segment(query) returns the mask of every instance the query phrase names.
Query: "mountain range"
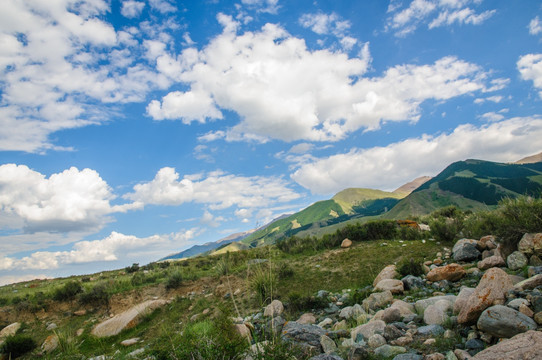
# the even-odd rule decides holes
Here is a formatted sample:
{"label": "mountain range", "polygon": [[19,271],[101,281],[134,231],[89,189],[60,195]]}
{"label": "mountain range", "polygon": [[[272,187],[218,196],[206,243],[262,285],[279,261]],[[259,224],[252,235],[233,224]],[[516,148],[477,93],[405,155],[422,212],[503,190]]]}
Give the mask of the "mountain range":
{"label": "mountain range", "polygon": [[406,219],[412,216],[428,214],[435,210],[446,206],[453,205],[463,210],[479,211],[495,207],[502,198],[524,195],[540,196],[542,192],[542,153],[518,160],[514,163],[502,163],[471,159],[452,163],[434,177],[422,176],[400,187],[392,192],[362,188],[349,188],[338,193],[328,200],[319,201],[294,214],[284,215],[257,229],[231,235],[217,241],[195,246],[182,252],[168,256],[161,260],[186,258],[202,254],[213,253],[217,254],[270,244],[293,235],[304,236],[308,235],[317,236],[343,226],[350,222],[365,221],[376,218],[395,219]]}

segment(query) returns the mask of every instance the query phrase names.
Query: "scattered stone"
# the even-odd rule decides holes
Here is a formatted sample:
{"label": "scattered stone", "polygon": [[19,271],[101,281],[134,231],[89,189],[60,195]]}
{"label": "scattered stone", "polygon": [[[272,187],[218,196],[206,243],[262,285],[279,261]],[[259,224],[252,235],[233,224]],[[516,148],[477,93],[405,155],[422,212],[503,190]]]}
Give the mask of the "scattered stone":
{"label": "scattered stone", "polygon": [[401,279],[405,290],[409,290],[417,288],[422,288],[424,285],[424,280],[419,277],[417,277],[413,275],[408,275]]}
{"label": "scattered stone", "polygon": [[391,291],[392,294],[399,294],[403,293],[404,289],[403,283],[401,280],[391,279],[384,279],[380,281],[379,281],[377,285],[375,287],[375,291]]}
{"label": "scattered stone", "polygon": [[454,261],[459,262],[467,262],[477,260],[481,255],[480,251],[477,250],[476,246],[468,242],[464,242],[460,244],[461,239],[455,244],[453,252],[453,257]]}
{"label": "scattered stone", "polygon": [[479,261],[477,267],[482,270],[486,270],[493,267],[504,267],[506,264],[503,258],[499,255],[494,255],[485,258],[481,261]]}
{"label": "scattered stone", "polygon": [[488,235],[483,237],[478,241],[478,248],[481,250],[492,250],[497,248],[497,243],[495,237],[492,235]]}
{"label": "scattered stone", "polygon": [[390,309],[398,309],[401,317],[403,317],[415,314],[415,309],[413,305],[406,302],[402,300],[395,300],[390,307]]}
{"label": "scattered stone", "polygon": [[529,305],[529,301],[526,299],[522,298],[518,298],[510,301],[507,305],[507,306],[512,308],[516,310],[519,310],[520,305],[525,304],[525,305]]}
{"label": "scattered stone", "polygon": [[522,268],[527,265],[528,261],[528,260],[523,253],[519,251],[515,251],[507,257],[507,264],[509,269],[513,270],[517,270]]}
{"label": "scattered stone", "polygon": [[366,324],[361,325],[351,330],[351,336],[352,340],[356,341],[358,334],[362,334],[364,339],[369,339],[372,335],[377,334],[383,334],[384,330],[386,326],[385,322],[381,320],[373,320]]}
{"label": "scattered stone", "polygon": [[45,340],[41,346],[41,348],[42,352],[47,353],[54,352],[52,351],[56,350],[59,345],[59,339],[57,335],[53,334],[54,335],[49,335]]}
{"label": "scattered stone", "polygon": [[15,335],[20,328],[22,323],[16,322],[7,326],[0,331],[0,339],[3,339],[9,336],[11,336]]}
{"label": "scattered stone", "polygon": [[82,328],[78,329],[76,332],[76,336],[79,337],[84,333],[84,329]]}
{"label": "scattered stone", "polygon": [[348,360],[364,360],[369,359],[369,354],[366,348],[361,346],[355,346],[350,349],[348,356]]}
{"label": "scattered stone", "polygon": [[385,358],[389,358],[399,354],[406,353],[406,349],[403,347],[397,346],[393,346],[386,344],[379,347],[374,350],[375,355],[380,356]]}
{"label": "scattered stone", "polygon": [[73,313],[76,316],[83,316],[87,314],[87,311],[84,309],[80,310],[78,310]]}
{"label": "scattered stone", "polygon": [[542,332],[532,330],[517,335],[509,339],[500,342],[476,354],[471,360],[506,360],[529,359],[538,359],[542,358]]}
{"label": "scattered stone", "polygon": [[532,277],[539,274],[542,274],[542,266],[531,266],[529,267],[528,268],[528,272],[527,270],[528,277]]}
{"label": "scattered stone", "polygon": [[315,325],[307,324],[300,324],[294,321],[290,321],[285,324],[282,330],[282,339],[286,341],[290,341],[302,346],[306,346],[314,348],[320,352],[322,352],[318,350],[321,348],[320,341],[321,337],[326,334],[325,330]]}
{"label": "scattered stone", "polygon": [[120,344],[121,345],[127,347],[136,344],[140,341],[140,338],[130,338],[132,339],[127,339],[122,341]]}
{"label": "scattered stone", "polygon": [[518,250],[520,251],[528,256],[534,255],[541,256],[542,254],[542,233],[526,233],[522,238],[518,244]]}
{"label": "scattered stone", "polygon": [[56,329],[58,326],[54,323],[50,323],[46,328],[46,330],[50,331]]}
{"label": "scattered stone", "polygon": [[445,311],[444,311],[439,307],[435,305],[432,305],[428,306],[424,313],[424,318],[423,316],[424,322],[428,325],[441,325],[446,321],[447,317]]}
{"label": "scattered stone", "polygon": [[323,320],[319,323],[318,322],[318,326],[323,328],[328,326],[332,324],[333,322],[334,321],[330,318],[326,318]]}
{"label": "scattered stone", "polygon": [[320,345],[321,345],[324,352],[324,353],[328,354],[336,351],[337,349],[337,347],[335,343],[331,338],[326,335],[322,335],[320,339]]}
{"label": "scattered stone", "polygon": [[535,317],[534,316],[534,312],[525,304],[521,304],[519,307],[518,311],[523,314],[531,318]]}
{"label": "scattered stone", "polygon": [[[461,349],[455,349],[454,352],[454,354],[458,360],[470,360],[472,359],[470,354],[465,350]],[[495,360],[494,358],[493,360]]]}
{"label": "scattered stone", "polygon": [[446,359],[444,355],[440,353],[435,353],[427,355],[424,358],[424,360],[444,360]]}
{"label": "scattered stone", "polygon": [[532,255],[529,259],[529,265],[536,267],[541,266],[542,266],[542,261],[539,256],[535,255]]}
{"label": "scattered stone", "polygon": [[514,285],[514,288],[518,290],[534,289],[535,288],[542,285],[542,274],[539,274],[524,280]]}
{"label": "scattered stone", "polygon": [[410,353],[405,353],[397,355],[392,359],[395,360],[423,360],[423,356],[421,355]]}
{"label": "scattered stone", "polygon": [[351,319],[356,319],[361,315],[365,314],[365,312],[361,306],[362,305],[356,304],[353,306],[349,306],[344,308],[340,311],[339,316],[340,318]]}
{"label": "scattered stone", "polygon": [[388,289],[388,291],[372,293],[369,297],[362,301],[362,305],[365,311],[374,310],[382,308],[393,301],[393,297],[392,293]]}
{"label": "scattered stone", "polygon": [[416,302],[414,306],[417,312],[420,313],[424,313],[428,306],[433,305],[439,301],[442,300],[448,301],[453,307],[457,297],[454,295],[443,295],[441,296],[435,296],[430,298],[418,300]]}
{"label": "scattered stone", "polygon": [[378,334],[374,334],[368,338],[367,343],[371,348],[377,348],[385,344],[386,344],[386,340],[382,335],[377,333]]}
{"label": "scattered stone", "polygon": [[535,313],[533,319],[534,317],[535,322],[539,325],[542,325],[542,312],[539,312]]}
{"label": "scattered stone", "polygon": [[280,300],[274,300],[265,308],[264,312],[264,316],[267,317],[273,317],[278,316],[282,314],[284,310],[284,306]]}
{"label": "scattered stone", "polygon": [[463,267],[458,264],[455,263],[436,268],[430,271],[426,276],[427,280],[434,282],[442,280],[446,280],[454,282],[459,280],[464,277],[466,273]]}
{"label": "scattered stone", "polygon": [[396,269],[396,265],[388,265],[378,274],[373,283],[373,287],[377,286],[377,285],[381,280],[388,279],[396,279],[399,275],[399,274]]}
{"label": "scattered stone", "polygon": [[252,339],[251,331],[250,331],[249,327],[245,324],[234,324],[234,326],[236,333],[240,335],[241,337],[246,339],[250,342]]}
{"label": "scattered stone", "polygon": [[458,322],[461,324],[471,324],[476,322],[481,313],[487,308],[498,303],[504,303],[506,294],[513,286],[512,282],[506,273],[501,268],[492,268],[487,270],[472,294],[468,298],[465,304],[460,310],[458,317]]}
{"label": "scattered stone", "polygon": [[418,334],[422,336],[437,336],[442,334],[446,331],[445,330],[441,325],[427,325],[418,328]]}
{"label": "scattered stone", "polygon": [[145,352],[145,349],[143,348],[139,348],[141,349],[137,349],[131,352],[126,355],[127,358],[133,358],[138,357]]}
{"label": "scattered stone", "polygon": [[502,305],[495,305],[485,310],[478,319],[477,326],[480,330],[491,335],[502,338],[509,338],[527,331],[536,329],[537,325],[532,319],[516,310]]}
{"label": "scattered stone", "polygon": [[274,317],[267,322],[267,327],[266,329],[271,332],[275,336],[280,334],[286,321],[286,320],[281,317],[282,316],[276,316],[278,317]]}
{"label": "scattered stone", "polygon": [[301,316],[297,321],[298,323],[303,324],[314,324],[316,323],[316,319],[313,313],[306,313],[302,315]]}
{"label": "scattered stone", "polygon": [[309,360],[342,360],[344,359],[339,356],[334,354],[319,354],[321,355],[317,355],[310,358]]}
{"label": "scattered stone", "polygon": [[389,307],[382,311],[381,320],[388,324],[393,322],[400,321],[402,317],[401,314],[400,310],[397,308]]}
{"label": "scattered stone", "polygon": [[167,303],[165,300],[150,300],[134,306],[130,309],[107,320],[99,324],[92,330],[92,334],[98,337],[104,337],[116,335],[122,331],[122,330],[131,328],[137,325],[142,317],[156,309],[163,306]]}
{"label": "scattered stone", "polygon": [[[405,332],[401,330],[396,326],[392,324],[388,325],[386,325],[383,335],[385,339],[389,342],[400,338],[404,336]],[[396,345],[400,345],[398,344],[393,344]]]}
{"label": "scattered stone", "polygon": [[341,248],[347,248],[351,247],[352,243],[352,241],[347,238],[345,239],[341,242]]}

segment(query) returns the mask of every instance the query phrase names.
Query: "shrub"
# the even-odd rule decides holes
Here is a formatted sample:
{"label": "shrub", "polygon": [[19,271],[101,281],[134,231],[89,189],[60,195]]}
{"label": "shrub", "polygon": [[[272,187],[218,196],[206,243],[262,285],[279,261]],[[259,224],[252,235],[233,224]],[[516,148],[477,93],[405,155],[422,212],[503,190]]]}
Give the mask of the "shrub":
{"label": "shrub", "polygon": [[429,222],[430,227],[432,236],[437,240],[443,242],[452,242],[457,239],[459,234],[462,230],[463,226],[463,223],[461,219],[457,219],[445,218],[440,217]]}
{"label": "shrub", "polygon": [[502,220],[496,224],[496,234],[501,240],[505,247],[516,249],[518,243],[525,233],[542,231],[542,198],[534,198],[526,196],[522,196],[514,199],[510,198],[503,199],[499,204],[498,213]]}
{"label": "shrub", "polygon": [[96,306],[100,306],[102,305],[107,306],[109,303],[110,294],[107,290],[107,285],[104,283],[99,283],[89,290],[86,291],[79,296],[79,301],[83,304],[88,304]]}
{"label": "shrub", "polygon": [[8,358],[16,358],[21,356],[33,350],[37,345],[35,341],[31,337],[24,335],[16,335],[12,336],[8,336],[5,340],[1,347],[1,352],[7,355]]}
{"label": "shrub", "polygon": [[169,289],[174,289],[178,288],[182,285],[183,277],[180,271],[174,271],[168,278],[166,282],[166,289],[171,290]]}
{"label": "shrub", "polygon": [[66,283],[62,287],[58,288],[54,291],[53,298],[58,301],[65,301],[72,300],[78,294],[82,291],[82,287],[80,283],[76,281],[70,281]]}
{"label": "shrub", "polygon": [[291,278],[294,274],[294,270],[288,263],[284,262],[282,262],[279,267],[278,270],[278,278],[282,280],[283,279]]}
{"label": "shrub", "polygon": [[406,260],[401,261],[397,268],[398,271],[403,277],[409,275],[420,276],[424,274],[423,268],[421,263],[417,262],[416,263],[412,257],[410,260]]}
{"label": "shrub", "polygon": [[277,279],[276,275],[270,266],[266,267],[262,266],[256,266],[254,272],[250,278],[249,283],[251,289],[255,291],[261,304],[268,303],[272,300],[275,290],[277,286]]}
{"label": "shrub", "polygon": [[298,292],[293,292],[288,295],[288,306],[290,311],[294,312],[314,310],[325,309],[328,305],[327,298],[323,297],[307,296],[301,296]]}
{"label": "shrub", "polygon": [[131,284],[134,286],[136,286],[144,284],[146,280],[146,278],[144,274],[140,272],[136,272],[132,277],[131,280]]}
{"label": "shrub", "polygon": [[139,269],[139,264],[137,263],[133,263],[132,266],[129,266],[125,268],[126,273],[133,273],[138,271]]}

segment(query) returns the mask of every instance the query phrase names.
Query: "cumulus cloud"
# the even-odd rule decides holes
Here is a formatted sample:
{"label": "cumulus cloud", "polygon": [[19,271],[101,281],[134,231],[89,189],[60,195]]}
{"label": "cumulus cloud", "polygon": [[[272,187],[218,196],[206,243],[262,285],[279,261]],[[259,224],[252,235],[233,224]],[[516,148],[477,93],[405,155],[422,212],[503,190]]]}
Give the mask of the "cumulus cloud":
{"label": "cumulus cloud", "polygon": [[186,123],[221,118],[221,110],[230,110],[240,115],[241,122],[228,130],[210,133],[199,139],[204,140],[223,138],[229,141],[244,140],[265,141],[269,139],[324,141],[336,141],[361,128],[377,129],[383,121],[416,121],[420,114],[419,104],[428,99],[443,100],[481,90],[488,90],[485,85],[487,75],[477,66],[453,57],[446,57],[428,65],[401,65],[390,68],[380,77],[363,77],[371,60],[368,46],[364,46],[361,57],[350,57],[345,53],[326,50],[310,51],[303,40],[292,36],[278,25],[266,24],[260,31],[237,34],[238,24],[230,17],[220,14],[219,19],[225,30],[199,52],[189,48],[174,58],[179,71],[175,76],[182,83],[190,86],[190,90],[183,92],[173,92],[148,104],[147,113],[155,119],[180,119]]}
{"label": "cumulus cloud", "polygon": [[[534,87],[538,89],[542,89],[542,54],[528,54],[521,57],[520,58],[517,63],[517,67],[523,80],[529,80],[533,81]],[[539,95],[542,99],[542,91],[540,91]]]}
{"label": "cumulus cloud", "polygon": [[162,205],[179,205],[192,202],[208,205],[212,209],[224,209],[235,205],[241,208],[254,208],[265,207],[274,203],[287,202],[301,197],[296,192],[289,188],[287,182],[279,178],[268,178],[260,176],[246,177],[227,174],[219,171],[208,173],[206,177],[186,175],[179,181],[180,176],[174,168],[166,167],[159,170],[152,181],[134,186],[134,192],[123,196],[138,203]]}
{"label": "cumulus cloud", "polygon": [[280,7],[278,4],[278,0],[241,0],[241,3],[246,6],[250,9],[257,10],[255,11],[265,13],[276,14],[277,13]]}
{"label": "cumulus cloud", "polygon": [[122,2],[121,13],[124,17],[130,18],[134,18],[138,17],[141,13],[145,5],[145,3],[144,2],[131,0],[127,0]]}
{"label": "cumulus cloud", "polygon": [[[72,0],[61,0],[52,2],[4,0],[0,14],[0,67],[4,75],[0,78],[2,106],[0,110],[0,150],[15,150],[31,152],[40,152],[50,149],[62,149],[51,144],[48,137],[53,132],[101,123],[108,118],[108,104],[141,101],[149,90],[166,87],[169,83],[167,77],[153,70],[154,64],[134,63],[133,59],[141,53],[140,40],[135,38],[136,32],[117,31],[101,18],[111,9],[108,1],[98,0],[74,6]],[[128,1],[123,4],[124,14],[135,15],[138,2]]]}
{"label": "cumulus cloud", "polygon": [[292,179],[312,192],[320,194],[331,194],[349,187],[363,187],[387,190],[392,190],[422,175],[435,175],[451,162],[473,158],[497,161],[514,161],[520,158],[540,151],[540,138],[542,138],[542,117],[529,117],[527,118],[517,118],[486,124],[479,127],[469,124],[458,126],[453,132],[433,136],[425,135],[418,138],[412,138],[383,147],[376,147],[365,149],[353,149],[349,152],[318,159],[308,164],[303,165],[291,175]]}
{"label": "cumulus cloud", "polygon": [[479,0],[412,0],[406,8],[398,1],[392,0],[388,8],[389,17],[386,29],[394,32],[398,36],[404,36],[415,31],[422,24],[427,24],[429,29],[444,26],[449,26],[455,23],[460,25],[464,24],[477,25],[481,24],[495,14],[496,10],[488,10],[478,13],[467,5],[477,5],[482,2]]}
{"label": "cumulus cloud", "polygon": [[358,40],[348,35],[347,30],[351,27],[351,23],[346,20],[342,20],[340,16],[335,13],[327,14],[319,12],[321,13],[312,13],[304,14],[300,17],[299,22],[303,27],[310,29],[317,34],[322,35],[332,35],[338,38],[342,48],[349,52],[356,44]]}
{"label": "cumulus cloud", "polygon": [[538,16],[537,16],[531,20],[528,27],[530,35],[537,35],[541,33],[542,33],[542,24]]}
{"label": "cumulus cloud", "polygon": [[110,220],[106,215],[116,212],[123,212],[141,206],[138,204],[112,205],[111,201],[116,198],[107,184],[96,171],[89,169],[79,170],[73,167],[60,173],[53,174],[48,178],[24,165],[6,164],[0,166],[0,208],[4,214],[15,217],[21,220],[25,231],[30,233],[44,231],[56,232],[79,231],[100,228]]}

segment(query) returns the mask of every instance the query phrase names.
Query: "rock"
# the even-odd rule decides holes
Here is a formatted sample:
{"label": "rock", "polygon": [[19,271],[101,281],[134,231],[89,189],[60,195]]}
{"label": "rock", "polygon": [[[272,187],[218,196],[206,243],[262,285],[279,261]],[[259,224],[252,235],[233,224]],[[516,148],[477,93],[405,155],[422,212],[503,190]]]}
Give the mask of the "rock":
{"label": "rock", "polygon": [[298,323],[303,324],[314,324],[316,323],[316,319],[314,315],[311,313],[306,313],[302,315],[301,316],[297,321]]}
{"label": "rock", "polygon": [[446,331],[445,330],[441,325],[425,325],[427,326],[422,326],[418,328],[418,334],[422,336],[437,336],[442,334]]}
{"label": "rock", "polygon": [[542,295],[532,295],[530,301],[531,304],[535,313],[540,312],[542,311]]}
{"label": "rock", "polygon": [[251,331],[250,331],[249,327],[245,324],[234,324],[235,332],[241,336],[241,337],[246,339],[250,342],[252,339]]}
{"label": "rock", "polygon": [[431,353],[433,354],[429,354],[424,357],[424,360],[444,360],[446,359],[444,355],[440,353]]}
{"label": "rock", "polygon": [[3,339],[9,336],[11,336],[15,335],[20,328],[21,327],[21,323],[17,322],[15,322],[3,328],[0,332],[0,339]]}
{"label": "rock", "polygon": [[413,305],[406,302],[402,300],[395,300],[392,304],[389,309],[398,309],[401,317],[403,318],[410,315],[415,314],[415,309]]}
{"label": "rock", "polygon": [[320,339],[320,345],[321,345],[324,352],[324,353],[328,354],[336,351],[337,349],[337,347],[335,343],[331,338],[326,335],[322,335],[322,337]]}
{"label": "rock", "polygon": [[84,333],[84,329],[82,328],[78,329],[76,332],[76,336],[79,337]]}
{"label": "rock", "polygon": [[347,248],[351,247],[352,243],[352,241],[347,238],[345,239],[341,242],[341,248]]}
{"label": "rock", "polygon": [[407,352],[406,351],[405,347],[387,345],[387,344],[379,347],[374,350],[375,355],[386,358],[389,358],[399,354]]}
{"label": "rock", "polygon": [[428,325],[442,325],[445,321],[447,318],[446,313],[442,309],[435,305],[431,305],[429,306],[428,306],[424,313],[424,318],[423,316],[424,322]]}
{"label": "rock", "polygon": [[496,248],[497,248],[497,243],[495,237],[492,235],[488,235],[483,237],[478,241],[478,248],[483,251],[484,250],[492,250]]}
{"label": "rock", "polygon": [[468,299],[475,289],[467,287],[463,287],[457,296],[456,300],[454,304],[453,311],[456,314],[458,314],[463,306],[465,305]]}
{"label": "rock", "polygon": [[351,319],[356,319],[361,315],[365,314],[365,312],[361,306],[362,305],[356,304],[353,306],[349,306],[344,308],[340,311],[339,316],[340,318]]}
{"label": "rock", "polygon": [[417,277],[413,275],[408,275],[401,279],[405,290],[409,290],[417,288],[423,288],[424,284],[424,280],[419,277]]}
{"label": "rock", "polygon": [[517,270],[522,268],[528,264],[528,260],[525,255],[521,252],[519,251],[515,251],[507,257],[507,264],[509,269],[513,270]]}
{"label": "rock", "polygon": [[533,319],[534,317],[535,322],[539,325],[542,325],[542,312],[539,312],[535,313]]}
{"label": "rock", "polygon": [[104,337],[116,335],[122,331],[122,330],[131,328],[137,325],[142,317],[156,309],[163,306],[167,303],[166,300],[149,300],[135,306],[130,309],[107,320],[97,325],[91,332],[94,336],[100,337]]}
{"label": "rock", "polygon": [[56,329],[58,326],[54,323],[50,323],[46,328],[46,330],[50,331]]}
{"label": "rock", "polygon": [[348,360],[365,360],[369,359],[369,354],[366,348],[364,347],[359,346],[355,346],[350,349],[350,350],[348,354]]}
{"label": "rock", "polygon": [[403,283],[401,280],[391,279],[384,279],[380,281],[379,281],[375,288],[375,291],[391,291],[392,294],[399,294],[403,293],[404,289]]}
{"label": "rock", "polygon": [[509,339],[500,342],[476,354],[471,360],[503,360],[536,359],[542,359],[542,332],[532,330],[517,335]]}
{"label": "rock", "polygon": [[52,351],[56,350],[59,345],[59,339],[57,335],[53,334],[54,335],[49,335],[45,340],[41,346],[41,348],[42,352],[47,353],[54,352]]}
{"label": "rock", "polygon": [[374,320],[359,326],[351,330],[351,336],[352,340],[356,341],[358,334],[362,334],[364,339],[369,339],[372,335],[376,334],[380,334],[382,335],[386,326],[385,322],[381,320]]}
{"label": "rock", "polygon": [[[470,360],[472,359],[470,354],[465,350],[461,349],[455,349],[454,352],[454,354],[458,360]],[[497,359],[492,359],[495,360]]]}
{"label": "rock", "polygon": [[486,270],[493,267],[504,267],[506,264],[503,258],[499,255],[494,255],[485,258],[481,261],[479,261],[477,267],[482,270]]}
{"label": "rock", "polygon": [[476,246],[468,242],[463,242],[458,246],[461,240],[454,246],[453,257],[454,261],[461,262],[467,262],[477,260],[481,255],[480,251],[477,250]]}
{"label": "rock", "polygon": [[505,306],[507,306],[515,310],[519,310],[520,305],[524,304],[525,305],[529,305],[529,301],[523,298],[517,298],[512,300]]}
{"label": "rock", "polygon": [[518,244],[518,250],[528,256],[535,255],[539,256],[542,255],[542,233],[526,233],[522,238]]}
{"label": "rock", "polygon": [[533,289],[537,287],[542,285],[542,274],[539,274],[524,280],[514,285],[514,289],[521,291],[524,290],[529,289]]}
{"label": "rock", "polygon": [[442,280],[457,281],[464,277],[466,273],[464,269],[461,265],[453,263],[448,265],[436,268],[430,271],[426,276],[427,280],[434,282]]}
{"label": "rock", "polygon": [[367,340],[367,344],[372,348],[377,348],[385,344],[386,344],[386,340],[382,335],[378,334],[374,334]]}
{"label": "rock", "polygon": [[461,309],[458,316],[458,322],[461,324],[471,324],[476,322],[481,313],[487,308],[498,303],[504,303],[506,294],[513,287],[512,282],[506,273],[501,268],[492,268],[487,270],[472,294],[469,297],[466,303]]}
{"label": "rock", "polygon": [[286,322],[281,316],[276,316],[278,317],[274,317],[267,322],[267,326],[266,327],[267,331],[274,335],[279,335],[282,331],[283,327]]}
{"label": "rock", "polygon": [[521,304],[519,307],[518,311],[523,314],[531,318],[535,317],[534,316],[534,312],[525,304]]}
{"label": "rock", "polygon": [[145,348],[139,348],[141,349],[137,349],[131,352],[126,355],[127,358],[134,358],[138,357],[145,352]]}
{"label": "rock", "polygon": [[127,347],[138,343],[140,340],[140,338],[130,338],[132,339],[127,339],[120,342],[120,345]]}
{"label": "rock", "polygon": [[415,304],[414,306],[417,312],[420,313],[424,313],[428,306],[433,305],[438,302],[438,301],[443,300],[447,301],[453,306],[456,300],[456,296],[452,295],[444,295],[442,296],[435,296],[430,298],[418,300]]}
{"label": "rock", "polygon": [[[389,342],[397,339],[405,335],[405,331],[400,330],[397,326],[389,324],[391,325],[386,325],[383,335],[385,339]],[[393,344],[396,345],[398,344]]]}
{"label": "rock", "polygon": [[315,348],[320,352],[321,347],[320,342],[321,337],[326,334],[325,330],[315,325],[305,324],[299,324],[294,321],[290,321],[285,324],[282,330],[282,339],[286,341],[290,341],[300,345],[306,344],[310,347]]}
{"label": "rock", "polygon": [[318,325],[318,326],[323,328],[332,324],[333,322],[334,321],[330,318],[325,318],[325,319],[321,321]]}
{"label": "rock", "polygon": [[388,265],[378,274],[373,283],[373,287],[375,287],[381,280],[388,279],[396,279],[399,275],[399,274],[396,270],[396,266],[394,265]]}
{"label": "rock", "polygon": [[506,306],[496,305],[487,309],[483,312],[478,320],[477,325],[478,329],[496,337],[505,338],[509,338],[527,331],[536,329],[537,325],[532,319],[516,310]]}
{"label": "rock", "polygon": [[282,314],[284,310],[284,306],[280,300],[274,300],[265,308],[264,312],[264,316],[267,317],[273,317],[278,316]]}
{"label": "rock", "polygon": [[542,266],[531,266],[529,267],[528,268],[528,272],[527,270],[528,277],[532,277],[539,274],[542,274]]}
{"label": "rock", "polygon": [[402,319],[401,313],[399,309],[390,307],[383,310],[381,317],[381,320],[388,324],[391,323],[399,321]]}
{"label": "rock", "polygon": [[402,354],[397,355],[391,360],[423,360],[423,356],[421,355],[410,353],[404,353]]}
{"label": "rock", "polygon": [[363,300],[362,305],[365,311],[374,310],[381,308],[392,302],[393,298],[391,291],[386,291],[380,292],[373,293],[367,298]]}
{"label": "rock", "polygon": [[73,313],[76,316],[83,316],[87,314],[87,311],[84,309],[80,310],[78,310]]}
{"label": "rock", "polygon": [[532,255],[529,259],[529,265],[537,267],[538,266],[542,266],[542,259],[540,259],[540,257],[536,255]]}
{"label": "rock", "polygon": [[321,355],[317,355],[310,358],[309,360],[342,360],[344,359],[339,356],[334,354],[319,354]]}

